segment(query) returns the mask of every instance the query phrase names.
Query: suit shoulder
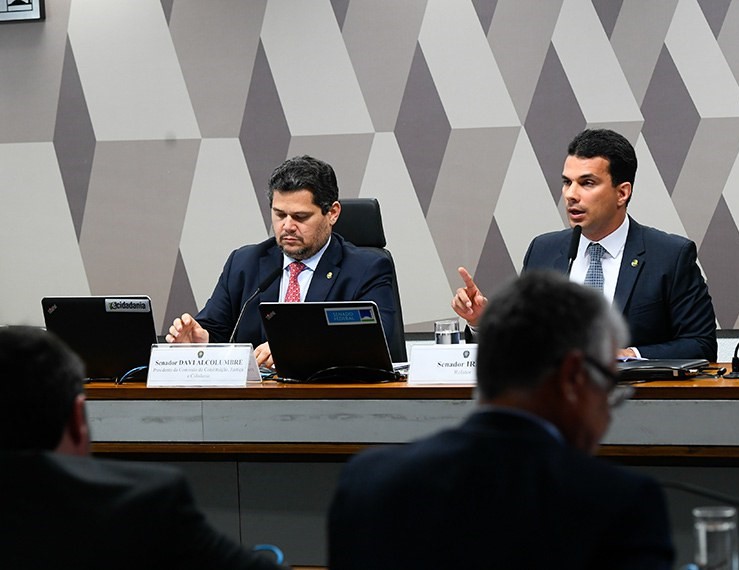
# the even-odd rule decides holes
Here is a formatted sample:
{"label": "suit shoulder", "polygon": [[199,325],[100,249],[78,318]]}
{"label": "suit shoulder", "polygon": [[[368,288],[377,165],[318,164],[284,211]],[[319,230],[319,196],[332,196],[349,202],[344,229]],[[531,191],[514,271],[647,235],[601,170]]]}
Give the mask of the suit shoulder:
{"label": "suit shoulder", "polygon": [[662,230],[649,226],[645,226],[637,224],[637,227],[642,233],[643,238],[646,243],[658,244],[659,245],[681,248],[689,244],[694,243],[690,239],[680,235],[666,232]]}
{"label": "suit shoulder", "polygon": [[177,486],[184,484],[186,480],[182,472],[171,466],[126,461],[110,460],[86,457],[59,456],[52,459],[59,469],[63,470],[69,477],[92,485],[103,484],[110,487],[131,488],[138,488],[141,492],[148,488],[153,491],[164,487]]}
{"label": "suit shoulder", "polygon": [[563,229],[544,233],[534,237],[531,243],[532,248],[534,244],[538,245],[551,247],[553,245],[562,243],[563,241],[567,242],[570,238],[571,234],[571,230],[567,229]]}
{"label": "suit shoulder", "polygon": [[346,467],[346,471],[361,478],[366,477],[375,481],[383,479],[390,485],[399,484],[408,480],[404,475],[420,472],[435,472],[437,468],[454,462],[461,452],[471,444],[470,440],[462,436],[459,428],[450,428],[411,442],[403,446],[382,446],[366,450],[352,457]]}
{"label": "suit shoulder", "polygon": [[228,259],[243,259],[251,257],[260,257],[273,248],[276,247],[276,241],[274,237],[271,237],[263,241],[255,244],[246,244],[232,251]]}

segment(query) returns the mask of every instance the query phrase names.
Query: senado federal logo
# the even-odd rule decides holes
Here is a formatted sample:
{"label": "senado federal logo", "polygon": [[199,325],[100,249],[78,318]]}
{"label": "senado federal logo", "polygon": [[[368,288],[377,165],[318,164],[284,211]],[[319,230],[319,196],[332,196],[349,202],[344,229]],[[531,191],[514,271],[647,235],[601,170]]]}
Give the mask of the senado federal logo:
{"label": "senado federal logo", "polygon": [[151,312],[150,301],[147,299],[139,299],[113,298],[109,299],[105,298],[105,308],[106,312]]}

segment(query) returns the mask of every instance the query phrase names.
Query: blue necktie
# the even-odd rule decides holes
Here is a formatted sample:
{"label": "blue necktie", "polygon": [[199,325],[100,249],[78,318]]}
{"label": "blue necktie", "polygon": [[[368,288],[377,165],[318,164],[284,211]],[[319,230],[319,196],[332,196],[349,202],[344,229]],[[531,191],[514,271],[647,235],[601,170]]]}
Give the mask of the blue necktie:
{"label": "blue necktie", "polygon": [[606,250],[598,243],[592,243],[588,245],[587,251],[589,254],[589,266],[585,278],[584,285],[603,291],[604,285],[604,278],[601,259]]}

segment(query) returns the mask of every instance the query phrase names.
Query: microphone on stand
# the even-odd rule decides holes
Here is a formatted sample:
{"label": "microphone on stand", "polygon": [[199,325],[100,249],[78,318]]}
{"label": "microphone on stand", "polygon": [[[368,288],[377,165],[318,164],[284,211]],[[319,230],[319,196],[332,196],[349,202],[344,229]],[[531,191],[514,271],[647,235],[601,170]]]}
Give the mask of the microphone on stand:
{"label": "microphone on stand", "polygon": [[567,276],[569,277],[573,263],[576,257],[579,245],[580,238],[582,231],[582,227],[579,225],[575,225],[572,229],[572,234],[568,254],[568,263]]}
{"label": "microphone on stand", "polygon": [[236,322],[228,342],[233,344],[238,327],[248,304],[259,294],[269,287],[283,271],[283,267],[278,267],[263,280],[252,294],[243,304]]}

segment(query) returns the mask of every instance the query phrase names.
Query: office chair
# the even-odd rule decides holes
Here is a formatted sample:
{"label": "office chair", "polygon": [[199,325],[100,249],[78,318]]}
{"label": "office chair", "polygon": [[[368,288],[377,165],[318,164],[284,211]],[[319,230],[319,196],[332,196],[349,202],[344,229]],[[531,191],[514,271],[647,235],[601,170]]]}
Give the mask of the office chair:
{"label": "office chair", "polygon": [[394,261],[390,252],[385,248],[386,244],[379,203],[376,198],[348,198],[340,200],[342,208],[340,216],[332,230],[337,233],[356,246],[377,251],[389,259],[392,266],[393,276],[392,288],[395,307],[394,329],[395,333],[389,341],[389,348],[391,356],[393,362],[407,362],[407,356],[401,304]]}

